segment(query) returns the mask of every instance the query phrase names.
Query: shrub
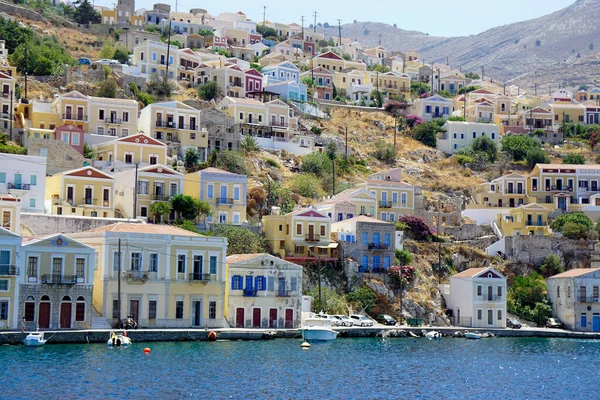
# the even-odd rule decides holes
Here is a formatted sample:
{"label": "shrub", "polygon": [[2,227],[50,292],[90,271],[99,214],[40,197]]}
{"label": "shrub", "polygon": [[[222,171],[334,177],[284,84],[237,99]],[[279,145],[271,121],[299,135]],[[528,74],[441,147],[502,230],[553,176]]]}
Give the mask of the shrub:
{"label": "shrub", "polygon": [[412,255],[408,250],[404,250],[396,249],[395,252],[396,263],[400,265],[408,265],[412,263],[413,259]]}
{"label": "shrub", "polygon": [[474,163],[474,159],[469,156],[465,155],[457,155],[456,158],[457,163],[461,165],[469,164],[470,163]]}
{"label": "shrub", "polygon": [[184,219],[180,219],[175,222],[174,225],[180,228],[196,233],[199,233],[195,224],[192,220]]}
{"label": "shrub", "polygon": [[497,155],[497,148],[496,144],[493,140],[486,136],[482,137],[478,137],[472,142],[471,146],[474,152],[478,152],[485,153],[488,157],[490,162],[495,162]]}
{"label": "shrub", "polygon": [[298,194],[304,197],[311,198],[316,198],[320,197],[324,194],[321,185],[319,178],[313,174],[309,173],[301,173],[293,178],[290,186],[293,192]]}
{"label": "shrub", "polygon": [[332,168],[332,161],[325,152],[312,152],[302,157],[300,172],[313,174],[316,176],[320,177],[331,174]]}
{"label": "shrub", "polygon": [[551,222],[550,227],[553,231],[558,232],[563,232],[564,226],[568,223],[572,223],[584,226],[585,230],[590,230],[593,225],[592,219],[585,214],[581,212],[575,212],[571,213],[566,213],[561,215]]}
{"label": "shrub", "polygon": [[564,271],[561,261],[560,257],[554,254],[549,254],[546,258],[540,268],[544,276],[548,277]]}
{"label": "shrub", "polygon": [[273,159],[269,158],[267,158],[266,157],[265,162],[268,166],[273,167],[279,169],[281,168],[278,162]]}
{"label": "shrub", "polygon": [[368,313],[375,304],[377,299],[375,292],[367,286],[362,286],[356,289],[355,289],[347,295],[349,301],[356,304],[362,310]]}
{"label": "shrub", "polygon": [[404,215],[399,218],[399,222],[407,226],[408,231],[412,233],[413,237],[417,240],[424,240],[431,241],[436,233],[422,218],[414,216],[408,215]]}
{"label": "shrub", "polygon": [[520,161],[525,159],[528,150],[536,148],[540,149],[539,148],[539,143],[534,139],[528,136],[520,135],[510,135],[504,137],[501,142],[502,150],[506,152],[516,161]]}
{"label": "shrub", "polygon": [[215,236],[227,238],[227,255],[236,254],[252,254],[265,252],[266,248],[266,241],[263,236],[252,232],[252,231],[245,227],[226,224],[214,224],[210,232]]}
{"label": "shrub", "polygon": [[154,102],[154,98],[150,95],[141,91],[135,82],[130,82],[129,87],[132,92],[137,99],[139,101],[145,106],[146,106],[153,103]]}
{"label": "shrub", "polygon": [[408,265],[403,265],[401,266],[393,266],[388,269],[387,274],[394,283],[399,284],[401,283],[404,288],[414,279],[415,275],[415,267]]}
{"label": "shrub", "polygon": [[439,125],[434,122],[426,122],[418,125],[411,129],[408,135],[428,146],[436,148],[437,134],[441,129]]}
{"label": "shrub", "polygon": [[419,116],[410,114],[408,115],[407,115],[405,119],[407,124],[409,128],[412,128],[423,123],[425,121]]}
{"label": "shrub", "polygon": [[198,94],[200,98],[204,100],[209,101],[217,97],[220,91],[218,84],[214,81],[209,81],[202,84],[198,87]]}
{"label": "shrub", "polygon": [[235,174],[247,175],[248,172],[246,167],[244,158],[241,152],[237,151],[228,151],[216,151],[211,154],[211,158],[214,157],[214,162],[211,164],[218,168],[219,168]]}
{"label": "shrub", "polygon": [[540,148],[532,148],[527,151],[525,158],[530,169],[534,168],[536,164],[540,163],[542,164],[551,162],[550,161],[549,157],[545,151]]}
{"label": "shrub", "polygon": [[585,164],[586,162],[585,158],[582,155],[578,154],[569,154],[563,158],[563,164]]}
{"label": "shrub", "polygon": [[385,143],[382,139],[379,139],[374,143],[375,149],[372,154],[376,159],[382,162],[389,163],[393,163],[396,158],[396,149],[389,144]]}
{"label": "shrub", "polygon": [[258,152],[261,148],[259,144],[258,143],[257,139],[247,134],[241,142],[240,147],[246,154]]}
{"label": "shrub", "polygon": [[589,235],[590,231],[583,225],[571,222],[564,223],[562,230],[563,236],[572,239],[587,239]]}
{"label": "shrub", "polygon": [[116,98],[117,94],[118,85],[117,84],[113,79],[109,79],[102,81],[99,85],[97,92],[97,96],[99,97],[110,98]]}

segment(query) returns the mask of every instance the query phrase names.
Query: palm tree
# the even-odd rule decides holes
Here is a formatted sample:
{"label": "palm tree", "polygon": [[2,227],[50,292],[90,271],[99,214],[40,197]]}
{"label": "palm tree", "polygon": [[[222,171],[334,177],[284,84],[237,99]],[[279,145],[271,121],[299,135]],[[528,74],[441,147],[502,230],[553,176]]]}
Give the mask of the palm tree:
{"label": "palm tree", "polygon": [[156,202],[150,205],[150,212],[154,217],[155,221],[158,216],[161,224],[163,221],[163,216],[168,214],[171,212],[172,208],[170,203],[168,202]]}
{"label": "palm tree", "polygon": [[244,139],[240,142],[240,147],[246,154],[258,152],[261,148],[257,140],[253,137],[249,135],[245,135]]}

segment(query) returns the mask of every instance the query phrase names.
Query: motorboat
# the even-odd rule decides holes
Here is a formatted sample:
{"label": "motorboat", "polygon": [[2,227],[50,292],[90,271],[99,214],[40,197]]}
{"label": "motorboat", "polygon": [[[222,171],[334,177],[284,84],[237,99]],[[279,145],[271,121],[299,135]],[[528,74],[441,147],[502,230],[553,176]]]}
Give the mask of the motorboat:
{"label": "motorboat", "polygon": [[33,332],[29,333],[23,341],[26,346],[31,347],[37,347],[42,346],[46,343],[48,339],[45,339],[44,334],[44,332],[34,331],[36,332]]}
{"label": "motorboat", "polygon": [[328,341],[336,339],[338,333],[332,329],[332,320],[318,317],[311,317],[305,319],[302,326],[300,330],[305,341]]}
{"label": "motorboat", "polygon": [[467,332],[464,333],[465,338],[475,340],[481,339],[482,337],[482,335],[477,333],[467,331]]}
{"label": "motorboat", "polygon": [[108,340],[106,345],[118,347],[123,346],[127,346],[131,344],[131,339],[127,336],[125,331],[119,331],[115,332],[111,332],[110,338]]}
{"label": "motorboat", "polygon": [[437,339],[441,339],[442,336],[440,332],[436,331],[428,331],[425,336],[426,336],[426,338],[430,340]]}

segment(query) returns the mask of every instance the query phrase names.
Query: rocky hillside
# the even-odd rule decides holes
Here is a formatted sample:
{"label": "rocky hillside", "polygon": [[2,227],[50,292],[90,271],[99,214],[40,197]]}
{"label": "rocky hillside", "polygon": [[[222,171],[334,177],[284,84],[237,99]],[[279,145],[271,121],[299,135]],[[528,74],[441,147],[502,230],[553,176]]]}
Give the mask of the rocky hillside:
{"label": "rocky hillside", "polygon": [[[484,65],[487,74],[497,79],[506,80],[530,73],[541,68],[552,67],[561,72],[556,77],[559,83],[570,79],[570,64],[589,57],[596,60],[600,50],[600,26],[596,22],[600,17],[600,0],[577,0],[574,4],[556,12],[539,18],[497,27],[476,35],[450,38],[434,37],[421,33],[394,28],[389,25],[369,22],[343,25],[343,36],[356,39],[368,46],[377,44],[381,35],[383,45],[392,50],[419,49],[426,61],[445,62],[448,56],[450,64],[468,70],[479,70]],[[332,28],[328,34],[336,36],[337,32]]]}

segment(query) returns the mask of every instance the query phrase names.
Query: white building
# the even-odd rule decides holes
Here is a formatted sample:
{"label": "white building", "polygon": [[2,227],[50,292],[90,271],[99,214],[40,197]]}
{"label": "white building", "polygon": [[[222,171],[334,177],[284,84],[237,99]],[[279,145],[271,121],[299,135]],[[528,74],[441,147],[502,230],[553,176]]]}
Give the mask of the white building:
{"label": "white building", "polygon": [[447,121],[442,127],[441,131],[438,135],[436,148],[441,151],[447,154],[454,154],[458,149],[466,147],[472,144],[475,139],[481,137],[488,137],[499,146],[500,144],[500,138],[499,129],[497,125],[490,123],[479,123],[456,121]]}
{"label": "white building", "polygon": [[566,325],[566,328],[577,331],[585,331],[600,332],[600,268],[588,268],[586,269],[573,269],[553,276],[547,279],[547,296],[552,305],[553,315]]}
{"label": "white building", "polygon": [[474,268],[468,269],[451,277],[449,285],[440,285],[448,309],[452,311],[454,325],[459,326],[483,328],[506,328],[506,278],[493,268]]}
{"label": "white building", "polygon": [[449,118],[453,112],[453,103],[451,99],[448,99],[438,95],[435,95],[430,97],[415,100],[413,107],[414,109],[414,114],[422,117],[424,121],[428,122],[436,118]]}
{"label": "white building", "polygon": [[0,194],[8,194],[21,199],[21,211],[28,212],[44,213],[45,209],[44,204],[45,188],[46,166],[47,161],[45,157],[32,156],[0,153]]}
{"label": "white building", "polygon": [[226,300],[227,304],[226,316],[230,326],[244,328],[297,328],[300,324],[302,297],[302,267],[298,265],[267,254],[250,254],[234,255],[227,257],[227,267],[228,271],[227,280]]}

